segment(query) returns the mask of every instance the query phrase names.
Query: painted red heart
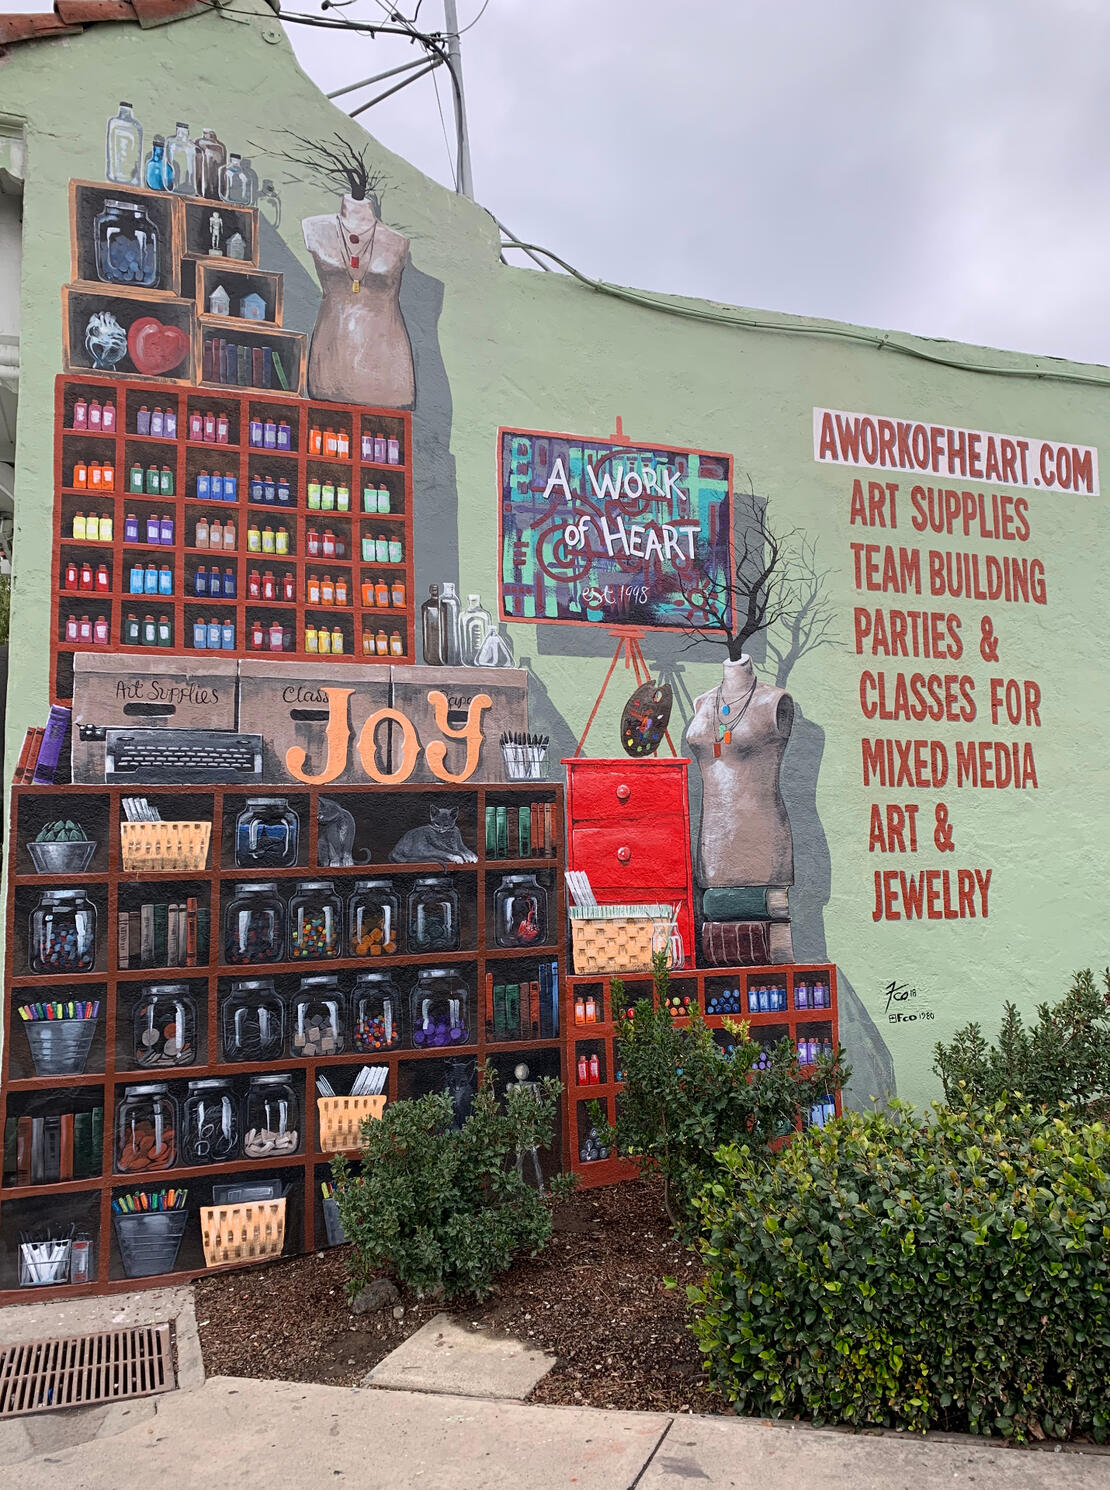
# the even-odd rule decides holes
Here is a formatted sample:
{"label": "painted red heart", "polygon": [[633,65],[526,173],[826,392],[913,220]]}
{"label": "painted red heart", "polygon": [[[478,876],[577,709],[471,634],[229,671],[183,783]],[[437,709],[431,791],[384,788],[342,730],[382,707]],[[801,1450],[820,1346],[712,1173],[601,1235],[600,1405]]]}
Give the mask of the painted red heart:
{"label": "painted red heart", "polygon": [[140,373],[155,376],[169,373],[180,365],[189,350],[190,340],[188,334],[178,327],[166,324],[153,317],[143,317],[133,322],[128,331],[128,347],[131,360]]}

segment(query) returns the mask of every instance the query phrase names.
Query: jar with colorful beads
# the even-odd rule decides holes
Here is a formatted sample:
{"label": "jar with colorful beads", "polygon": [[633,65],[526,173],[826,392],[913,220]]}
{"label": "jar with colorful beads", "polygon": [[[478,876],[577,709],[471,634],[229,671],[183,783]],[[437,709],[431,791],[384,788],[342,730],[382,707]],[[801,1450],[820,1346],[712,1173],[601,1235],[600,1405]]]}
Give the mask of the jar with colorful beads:
{"label": "jar with colorful beads", "polygon": [[254,882],[238,884],[233,898],[228,902],[225,913],[224,945],[226,963],[235,965],[264,963],[281,961],[284,952],[286,911],[275,882]]}
{"label": "jar with colorful beads", "polygon": [[469,1018],[470,990],[461,975],[453,969],[422,969],[410,996],[411,1044],[417,1048],[434,1048],[466,1044],[469,1040]]}
{"label": "jar with colorful beads", "polygon": [[389,879],[356,880],[348,906],[348,956],[369,958],[396,954],[400,949],[399,926],[399,899]]}
{"label": "jar with colorful beads", "polygon": [[30,917],[29,961],[32,973],[70,973],[91,971],[95,965],[96,945],[96,908],[82,889],[66,890],[43,891]]}
{"label": "jar with colorful beads", "polygon": [[342,902],[332,880],[300,881],[289,903],[289,957],[296,960],[319,960],[338,957],[342,954]]}
{"label": "jar with colorful beads", "polygon": [[403,1043],[402,999],[389,972],[367,971],[358,974],[351,998],[352,1010],[352,1043],[355,1050],[361,1053],[370,1053],[396,1048]]}

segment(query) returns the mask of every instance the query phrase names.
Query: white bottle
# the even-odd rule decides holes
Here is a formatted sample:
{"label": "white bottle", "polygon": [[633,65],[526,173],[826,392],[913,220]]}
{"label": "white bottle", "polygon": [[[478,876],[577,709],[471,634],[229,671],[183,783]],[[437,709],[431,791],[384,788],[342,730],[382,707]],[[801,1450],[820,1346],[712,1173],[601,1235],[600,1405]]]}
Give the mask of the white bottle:
{"label": "white bottle", "polygon": [[461,607],[454,582],[444,581],[440,587],[440,624],[444,666],[458,666],[461,662],[460,613]]}
{"label": "white bottle", "polygon": [[166,137],[166,156],[173,173],[173,190],[176,194],[196,196],[196,184],[195,147],[189,135],[187,123],[177,122],[175,135]]}
{"label": "white bottle", "polygon": [[141,186],[142,150],[142,127],[133,115],[131,104],[121,101],[118,114],[108,121],[106,148],[106,174],[109,181],[128,186]]}
{"label": "white bottle", "polygon": [[464,665],[475,666],[484,642],[493,628],[493,622],[490,613],[482,606],[480,594],[468,594],[468,606],[461,616],[460,627],[461,659]]}

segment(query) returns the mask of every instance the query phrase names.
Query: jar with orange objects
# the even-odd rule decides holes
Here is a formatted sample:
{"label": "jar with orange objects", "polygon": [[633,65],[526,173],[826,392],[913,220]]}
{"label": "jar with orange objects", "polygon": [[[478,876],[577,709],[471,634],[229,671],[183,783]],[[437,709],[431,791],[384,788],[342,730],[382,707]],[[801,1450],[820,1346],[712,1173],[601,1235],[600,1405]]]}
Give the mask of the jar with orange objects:
{"label": "jar with orange objects", "polygon": [[177,1158],[177,1105],[164,1082],[126,1087],[117,1112],[115,1142],[115,1172],[126,1174],[144,1174],[173,1168]]}
{"label": "jar with orange objects", "polygon": [[369,958],[396,954],[400,949],[399,934],[400,912],[399,898],[390,879],[367,879],[356,881],[348,906],[348,956]]}

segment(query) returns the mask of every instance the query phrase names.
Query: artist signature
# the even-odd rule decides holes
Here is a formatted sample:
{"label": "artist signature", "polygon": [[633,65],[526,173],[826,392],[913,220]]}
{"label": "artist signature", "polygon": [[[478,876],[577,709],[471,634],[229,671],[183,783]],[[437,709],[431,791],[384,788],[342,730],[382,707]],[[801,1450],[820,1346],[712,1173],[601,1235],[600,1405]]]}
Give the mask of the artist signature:
{"label": "artist signature", "polygon": [[915,986],[892,979],[883,989],[885,1000],[885,1011],[890,1022],[895,1023],[930,1021],[934,1018],[932,1011],[922,1009],[915,1013],[905,1013],[899,1010],[891,1012],[891,1005],[899,1005],[918,998],[918,990]]}

